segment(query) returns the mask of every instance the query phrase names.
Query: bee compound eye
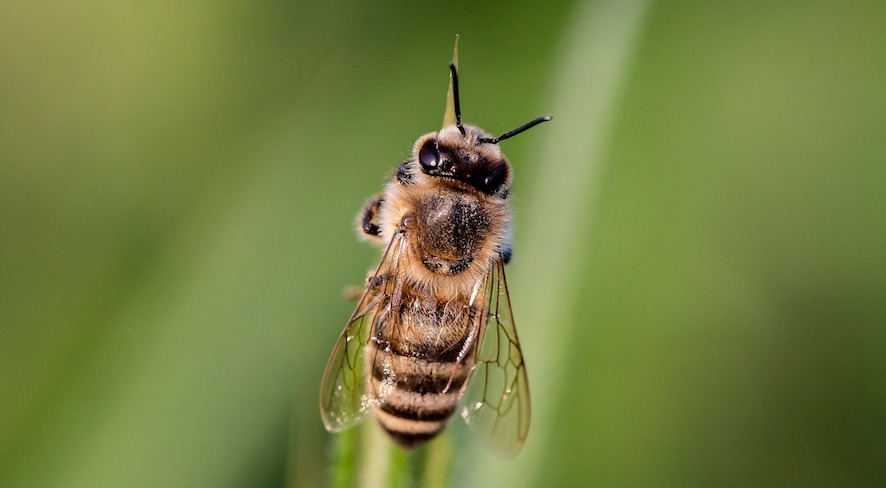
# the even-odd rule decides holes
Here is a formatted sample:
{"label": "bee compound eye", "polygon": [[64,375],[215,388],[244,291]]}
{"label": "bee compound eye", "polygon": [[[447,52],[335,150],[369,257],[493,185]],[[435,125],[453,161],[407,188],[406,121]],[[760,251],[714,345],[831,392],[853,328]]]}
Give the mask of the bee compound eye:
{"label": "bee compound eye", "polygon": [[500,163],[490,170],[483,180],[481,185],[484,191],[488,193],[493,193],[498,190],[505,181],[507,179],[508,173],[506,164]]}
{"label": "bee compound eye", "polygon": [[440,154],[437,147],[437,143],[435,138],[428,138],[422,145],[418,152],[418,158],[421,165],[426,168],[435,168],[438,166],[440,159]]}

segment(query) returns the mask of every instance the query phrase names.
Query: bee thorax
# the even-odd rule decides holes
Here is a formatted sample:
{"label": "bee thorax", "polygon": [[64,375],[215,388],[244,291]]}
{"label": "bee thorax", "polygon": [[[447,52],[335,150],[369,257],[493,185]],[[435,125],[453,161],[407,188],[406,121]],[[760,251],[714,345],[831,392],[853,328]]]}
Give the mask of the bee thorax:
{"label": "bee thorax", "polygon": [[431,196],[419,205],[415,213],[415,238],[416,251],[423,265],[429,270],[435,273],[450,275],[460,274],[469,268],[476,254],[488,240],[490,232],[490,216],[477,198],[466,194],[443,192]]}

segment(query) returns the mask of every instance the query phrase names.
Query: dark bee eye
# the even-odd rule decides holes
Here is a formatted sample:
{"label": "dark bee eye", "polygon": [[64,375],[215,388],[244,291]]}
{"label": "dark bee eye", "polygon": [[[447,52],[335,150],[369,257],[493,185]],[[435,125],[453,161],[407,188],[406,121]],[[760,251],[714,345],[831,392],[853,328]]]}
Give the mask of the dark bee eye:
{"label": "dark bee eye", "polygon": [[491,169],[483,179],[481,186],[483,190],[489,192],[489,193],[497,191],[508,177],[507,165],[500,162],[498,165]]}
{"label": "dark bee eye", "polygon": [[421,165],[426,168],[436,168],[440,159],[440,154],[437,148],[436,139],[429,139],[420,147],[418,154],[418,158]]}

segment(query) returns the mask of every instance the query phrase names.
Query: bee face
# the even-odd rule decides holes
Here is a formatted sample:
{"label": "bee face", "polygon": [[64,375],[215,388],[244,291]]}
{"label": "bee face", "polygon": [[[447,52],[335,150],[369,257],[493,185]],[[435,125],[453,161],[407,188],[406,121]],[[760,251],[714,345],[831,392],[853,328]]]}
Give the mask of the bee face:
{"label": "bee face", "polygon": [[510,165],[497,144],[493,143],[480,129],[472,125],[457,126],[450,125],[440,131],[427,134],[418,139],[413,150],[414,159],[423,173],[429,176],[457,180],[489,196],[497,195],[506,197],[511,178]]}

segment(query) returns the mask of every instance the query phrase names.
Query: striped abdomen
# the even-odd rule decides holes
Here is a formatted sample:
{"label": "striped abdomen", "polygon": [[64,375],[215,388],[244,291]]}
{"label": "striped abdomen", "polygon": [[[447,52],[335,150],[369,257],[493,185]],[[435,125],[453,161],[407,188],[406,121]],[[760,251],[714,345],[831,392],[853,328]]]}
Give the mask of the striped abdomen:
{"label": "striped abdomen", "polygon": [[428,441],[441,431],[457,408],[462,388],[473,366],[473,350],[477,340],[472,331],[476,331],[477,308],[468,305],[466,300],[458,299],[447,302],[424,298],[404,290],[399,309],[391,311],[394,317],[380,317],[374,339],[369,342],[366,356],[375,400],[373,406],[379,423],[398,444],[406,448],[416,447]]}

